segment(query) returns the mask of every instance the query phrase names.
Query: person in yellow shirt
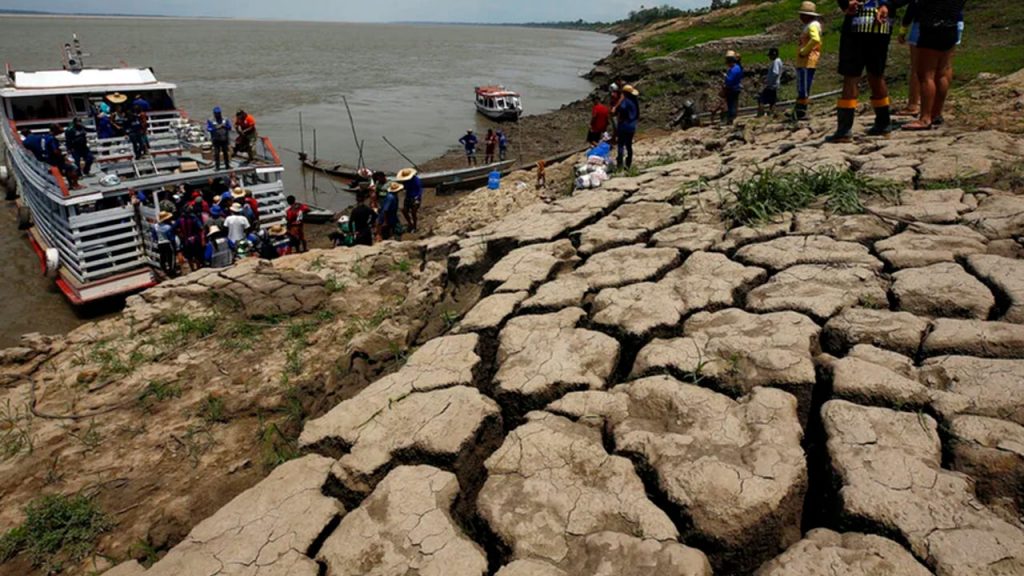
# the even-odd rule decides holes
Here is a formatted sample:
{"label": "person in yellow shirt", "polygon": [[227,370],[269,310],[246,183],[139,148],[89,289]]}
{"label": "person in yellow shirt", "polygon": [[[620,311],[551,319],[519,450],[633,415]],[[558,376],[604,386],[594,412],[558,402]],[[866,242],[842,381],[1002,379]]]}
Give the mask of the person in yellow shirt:
{"label": "person in yellow shirt", "polygon": [[804,26],[798,43],[798,55],[796,67],[797,77],[797,98],[793,114],[794,119],[804,121],[807,117],[811,92],[817,65],[820,58],[822,45],[822,27],[815,3],[810,1],[805,1],[800,5],[799,17]]}

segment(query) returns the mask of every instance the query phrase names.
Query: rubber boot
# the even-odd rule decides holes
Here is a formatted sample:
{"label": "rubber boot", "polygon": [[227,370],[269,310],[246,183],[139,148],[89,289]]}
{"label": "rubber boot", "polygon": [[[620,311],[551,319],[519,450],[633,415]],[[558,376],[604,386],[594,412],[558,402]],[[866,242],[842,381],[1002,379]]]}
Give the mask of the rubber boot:
{"label": "rubber boot", "polygon": [[887,136],[891,134],[892,130],[892,126],[890,104],[889,98],[884,98],[871,101],[875,112],[875,120],[873,126],[866,132],[870,136]]}
{"label": "rubber boot", "polygon": [[798,121],[802,121],[807,120],[808,116],[808,105],[806,102],[798,101],[795,105],[793,115],[794,120]]}
{"label": "rubber boot", "polygon": [[852,131],[856,112],[855,108],[849,107],[841,107],[837,109],[837,131],[832,135],[825,138],[826,143],[847,143],[852,141]]}

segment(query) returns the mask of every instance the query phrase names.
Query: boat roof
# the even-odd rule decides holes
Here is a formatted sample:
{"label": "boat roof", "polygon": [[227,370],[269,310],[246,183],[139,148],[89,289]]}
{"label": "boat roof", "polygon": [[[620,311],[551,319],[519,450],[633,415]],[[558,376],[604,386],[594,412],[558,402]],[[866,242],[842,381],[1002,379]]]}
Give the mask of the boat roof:
{"label": "boat roof", "polygon": [[476,90],[478,94],[492,96],[519,96],[519,93],[508,90],[502,86],[484,86],[482,87],[477,87]]}
{"label": "boat roof", "polygon": [[158,81],[150,68],[122,68],[110,69],[88,68],[79,71],[63,70],[23,71],[10,71],[7,75],[7,84],[0,89],[0,97],[13,97],[92,93],[141,90],[172,90],[176,88],[174,84]]}

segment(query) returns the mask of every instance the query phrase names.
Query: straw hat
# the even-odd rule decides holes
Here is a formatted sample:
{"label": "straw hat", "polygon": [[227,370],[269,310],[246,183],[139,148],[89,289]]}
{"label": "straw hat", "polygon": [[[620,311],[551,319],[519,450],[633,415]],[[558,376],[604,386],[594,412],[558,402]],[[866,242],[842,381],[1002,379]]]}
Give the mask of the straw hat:
{"label": "straw hat", "polygon": [[246,191],[241,187],[235,187],[231,192],[231,197],[235,199],[240,199],[245,197]]}
{"label": "straw hat", "polygon": [[396,176],[395,180],[399,182],[405,182],[409,181],[417,175],[417,171],[413,168],[406,168],[399,171]]}
{"label": "straw hat", "polygon": [[397,193],[402,191],[406,188],[401,183],[397,182],[393,182],[388,186],[387,191],[390,193]]}
{"label": "straw hat", "polygon": [[736,51],[732,50],[728,50],[725,55],[726,60],[727,59],[737,60],[739,59],[739,55]]}
{"label": "straw hat", "polygon": [[822,15],[817,12],[816,4],[811,1],[803,1],[800,6],[798,14],[805,15],[815,17],[819,17]]}
{"label": "straw hat", "polygon": [[173,213],[165,211],[161,211],[158,218],[159,224],[173,219]]}
{"label": "straw hat", "polygon": [[237,214],[242,212],[243,208],[241,204],[239,203],[233,203],[230,207],[230,211],[233,213]]}
{"label": "straw hat", "polygon": [[625,92],[638,97],[640,96],[640,92],[634,87],[631,85],[625,85],[622,90]]}
{"label": "straw hat", "polygon": [[280,224],[272,225],[268,230],[268,235],[277,237],[286,235],[287,233],[286,227]]}
{"label": "straw hat", "polygon": [[208,236],[210,236],[221,233],[222,231],[220,227],[216,225],[211,225],[207,233]]}
{"label": "straw hat", "polygon": [[127,96],[119,92],[114,93],[109,95],[106,98],[108,101],[114,104],[124,104],[127,100]]}

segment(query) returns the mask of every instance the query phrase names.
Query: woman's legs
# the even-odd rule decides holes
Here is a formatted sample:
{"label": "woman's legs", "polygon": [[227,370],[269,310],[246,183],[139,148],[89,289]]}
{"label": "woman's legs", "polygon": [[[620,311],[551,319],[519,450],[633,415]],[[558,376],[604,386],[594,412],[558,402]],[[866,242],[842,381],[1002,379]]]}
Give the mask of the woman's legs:
{"label": "woman's legs", "polygon": [[920,80],[917,67],[918,53],[918,48],[915,46],[909,46],[911,64],[909,80],[909,93],[907,106],[904,112],[909,115],[918,115],[920,111],[920,98],[921,100]]}
{"label": "woman's legs", "polygon": [[930,126],[933,118],[932,114],[936,100],[937,82],[938,76],[944,73],[944,69],[939,67],[944,54],[936,50],[918,47],[917,73],[919,78],[921,91],[921,109],[918,121],[907,125],[910,129]]}
{"label": "woman's legs", "polygon": [[941,53],[935,73],[936,92],[931,115],[932,120],[942,116],[944,105],[952,79],[952,63],[954,50]]}

